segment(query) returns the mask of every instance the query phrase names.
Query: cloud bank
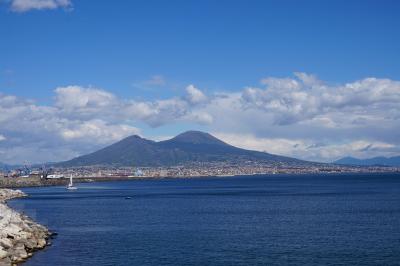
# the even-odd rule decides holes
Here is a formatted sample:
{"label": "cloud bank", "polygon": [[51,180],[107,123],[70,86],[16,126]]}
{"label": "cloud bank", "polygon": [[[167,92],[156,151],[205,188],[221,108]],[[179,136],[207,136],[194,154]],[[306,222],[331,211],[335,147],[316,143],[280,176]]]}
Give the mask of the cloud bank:
{"label": "cloud bank", "polygon": [[0,95],[0,161],[16,163],[26,160],[34,162],[63,160],[88,152],[132,134],[141,134],[142,125],[152,128],[173,128],[183,125],[187,128],[201,126],[227,142],[237,146],[310,160],[330,161],[349,155],[365,158],[380,155],[390,156],[400,154],[400,105],[400,82],[388,79],[368,78],[338,85],[330,85],[309,74],[296,72],[293,77],[282,78],[270,77],[262,79],[259,87],[247,87],[240,91],[232,92],[214,92],[208,95],[194,85],[187,86],[184,94],[165,99],[156,99],[149,101],[130,99],[123,99],[106,90],[91,87],[71,86],[55,88],[54,102],[50,105],[40,105],[31,100],[22,99],[12,95]]}

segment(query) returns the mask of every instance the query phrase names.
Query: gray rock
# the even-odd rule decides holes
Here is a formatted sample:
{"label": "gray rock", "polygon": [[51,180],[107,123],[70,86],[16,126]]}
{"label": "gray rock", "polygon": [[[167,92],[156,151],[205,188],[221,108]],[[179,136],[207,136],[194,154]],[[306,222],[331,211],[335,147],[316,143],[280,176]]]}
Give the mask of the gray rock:
{"label": "gray rock", "polygon": [[44,248],[47,244],[47,240],[50,235],[50,233],[47,228],[34,222],[30,218],[25,215],[22,215],[8,207],[5,203],[5,201],[16,197],[23,197],[27,195],[22,192],[23,191],[7,189],[0,189],[0,214],[1,212],[0,221],[0,266],[7,265],[12,265],[24,261],[32,255],[31,251]]}

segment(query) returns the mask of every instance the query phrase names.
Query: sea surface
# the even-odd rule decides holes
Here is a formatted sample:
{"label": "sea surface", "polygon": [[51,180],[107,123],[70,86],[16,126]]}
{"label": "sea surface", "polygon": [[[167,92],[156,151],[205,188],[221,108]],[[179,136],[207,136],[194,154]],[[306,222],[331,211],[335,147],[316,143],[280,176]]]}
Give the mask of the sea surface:
{"label": "sea surface", "polygon": [[50,247],[38,252],[23,265],[29,266],[58,265],[141,265],[383,265],[400,265],[400,174],[343,174],[339,175],[272,175],[211,178],[145,180],[78,184],[78,191],[68,191],[63,187],[23,188],[31,197],[8,202],[11,206],[26,213],[58,234]]}

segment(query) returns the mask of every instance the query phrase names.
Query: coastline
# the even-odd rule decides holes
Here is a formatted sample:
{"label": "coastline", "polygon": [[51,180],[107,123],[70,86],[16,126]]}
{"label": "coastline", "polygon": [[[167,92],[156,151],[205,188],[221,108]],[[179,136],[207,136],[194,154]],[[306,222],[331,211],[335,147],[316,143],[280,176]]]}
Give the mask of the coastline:
{"label": "coastline", "polygon": [[45,248],[49,243],[49,239],[52,234],[47,228],[35,222],[27,216],[19,213],[9,207],[6,203],[7,200],[28,196],[20,190],[4,189],[0,189],[0,265],[16,265],[19,263],[23,262],[33,255],[35,251]]}
{"label": "coastline", "polygon": [[[340,175],[353,174],[400,174],[400,171],[389,171],[385,172],[338,172],[314,173],[310,172],[292,173],[281,172],[275,173],[254,173],[232,174],[199,175],[195,175],[173,176],[169,175],[161,176],[105,176],[83,177],[75,177],[74,180],[75,183],[107,182],[118,181],[147,180],[170,179],[203,178],[222,177],[247,176],[270,175],[303,175],[327,175],[336,174]],[[30,187],[62,186],[66,186],[70,180],[66,178],[54,179],[43,179],[39,177],[16,177],[12,178],[0,178],[0,190],[7,188],[12,188],[14,189]]]}

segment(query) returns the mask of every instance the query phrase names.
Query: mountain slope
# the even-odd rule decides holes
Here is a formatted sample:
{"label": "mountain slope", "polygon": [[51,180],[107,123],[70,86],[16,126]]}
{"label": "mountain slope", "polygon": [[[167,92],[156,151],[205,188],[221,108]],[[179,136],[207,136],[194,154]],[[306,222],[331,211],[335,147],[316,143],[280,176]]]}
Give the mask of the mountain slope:
{"label": "mountain slope", "polygon": [[65,167],[76,166],[103,165],[126,166],[169,166],[188,163],[201,162],[228,162],[259,161],[275,163],[280,162],[295,164],[302,164],[309,163],[303,161],[287,157],[279,156],[266,153],[241,149],[230,145],[222,141],[207,133],[196,131],[188,131],[177,136],[169,140],[157,142],[145,139],[138,136],[131,136],[93,153],[75,158],[69,161],[59,163],[56,165]]}
{"label": "mountain slope", "polygon": [[183,156],[182,151],[166,150],[158,147],[156,142],[142,138],[135,135],[126,138],[91,154],[81,156],[68,161],[57,164],[63,166],[77,166],[100,165],[130,166],[135,165],[145,166],[171,164]]}
{"label": "mountain slope", "polygon": [[207,158],[210,160],[224,161],[233,160],[256,160],[254,159],[273,161],[293,161],[300,162],[300,160],[271,154],[262,152],[247,150],[235,147],[224,142],[207,133],[196,131],[189,131],[176,136],[176,137],[166,141],[159,142],[158,145],[163,147],[179,149],[191,154],[200,161],[208,161]]}
{"label": "mountain slope", "polygon": [[397,156],[393,157],[388,157],[390,158],[384,157],[377,157],[366,159],[359,159],[352,157],[345,157],[338,160],[333,163],[337,164],[350,165],[370,166],[374,165],[389,166],[400,166],[400,156]]}

